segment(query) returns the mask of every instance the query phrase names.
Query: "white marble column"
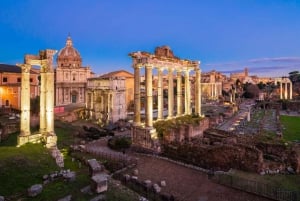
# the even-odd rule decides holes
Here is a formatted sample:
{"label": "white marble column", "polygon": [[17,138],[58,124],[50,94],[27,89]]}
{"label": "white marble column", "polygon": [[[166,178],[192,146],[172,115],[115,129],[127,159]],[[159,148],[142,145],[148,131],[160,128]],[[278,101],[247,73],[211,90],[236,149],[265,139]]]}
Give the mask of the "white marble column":
{"label": "white marble column", "polygon": [[158,68],[158,95],[157,99],[158,97],[158,115],[157,119],[159,120],[163,119],[163,83],[162,79],[163,75],[163,70],[162,68]]}
{"label": "white marble column", "polygon": [[284,99],[287,99],[287,82],[285,80],[285,84],[284,82],[285,86],[285,88]]}
{"label": "white marble column", "polygon": [[136,66],[134,66],[134,125],[137,126],[141,124],[141,114],[140,116],[141,111],[140,88],[140,68]]}
{"label": "white marble column", "polygon": [[172,68],[168,68],[168,118],[172,118],[173,116],[174,100],[174,93],[173,76],[173,70]]}
{"label": "white marble column", "polygon": [[181,116],[182,114],[182,78],[181,80],[182,76],[182,73],[179,69],[177,72],[177,116]]}
{"label": "white marble column", "polygon": [[290,82],[290,100],[294,99],[293,98],[292,96],[293,92],[292,87],[292,82]]}
{"label": "white marble column", "polygon": [[195,83],[195,114],[201,116],[201,73],[200,69],[195,69],[196,76]]}
{"label": "white marble column", "polygon": [[282,91],[282,79],[280,82],[280,99],[283,99],[282,94],[283,94]]}
{"label": "white marble column", "polygon": [[190,105],[191,107],[191,102],[190,97],[191,97],[190,93],[191,95],[190,90],[191,90],[190,85],[189,74],[189,70],[186,70],[185,73],[185,114],[191,114]]}
{"label": "white marble column", "polygon": [[[31,65],[29,64],[20,64],[22,65],[17,65],[22,68],[21,88],[21,103],[20,130],[20,136],[28,136],[31,134],[30,131],[30,73]],[[19,141],[18,145],[22,145],[24,143],[20,142]]]}
{"label": "white marble column", "polygon": [[149,65],[145,67],[145,72],[146,94],[146,108],[145,113],[146,121],[145,123],[146,127],[153,127],[153,102],[152,89],[153,91],[152,82],[152,66]]}
{"label": "white marble column", "polygon": [[46,94],[46,131],[51,134],[54,134],[54,72],[51,70],[46,73],[46,80],[47,85]]}
{"label": "white marble column", "polygon": [[46,101],[47,97],[46,96],[47,86],[46,71],[47,67],[47,63],[45,62],[43,62],[41,66],[40,77],[40,82],[41,80],[40,87],[40,129],[40,133],[42,133],[42,134],[46,132]]}

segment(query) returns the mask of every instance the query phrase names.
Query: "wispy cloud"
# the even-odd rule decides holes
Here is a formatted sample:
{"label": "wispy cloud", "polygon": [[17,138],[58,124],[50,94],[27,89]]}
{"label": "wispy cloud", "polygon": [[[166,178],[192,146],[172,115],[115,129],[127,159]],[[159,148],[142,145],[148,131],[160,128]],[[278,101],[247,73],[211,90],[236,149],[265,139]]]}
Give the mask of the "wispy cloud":
{"label": "wispy cloud", "polygon": [[300,70],[300,57],[275,57],[273,58],[262,58],[252,59],[244,61],[238,61],[211,63],[203,64],[202,67],[204,71],[206,70],[210,70],[214,69],[219,71],[225,74],[235,73],[244,71],[244,70],[246,66],[249,70],[250,75],[267,76],[280,76],[285,75],[292,71],[296,70]]}
{"label": "wispy cloud", "polygon": [[273,62],[296,62],[296,63],[300,62],[300,57],[277,57],[273,58],[261,58],[248,60],[249,63],[258,63]]}

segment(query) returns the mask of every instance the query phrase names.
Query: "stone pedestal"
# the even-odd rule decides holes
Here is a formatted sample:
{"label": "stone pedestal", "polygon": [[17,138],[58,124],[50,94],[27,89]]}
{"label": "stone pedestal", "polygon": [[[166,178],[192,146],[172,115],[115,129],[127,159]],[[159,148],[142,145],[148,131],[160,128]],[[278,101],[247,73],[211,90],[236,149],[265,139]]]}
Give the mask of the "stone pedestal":
{"label": "stone pedestal", "polygon": [[18,136],[17,141],[17,146],[19,147],[29,142],[29,135],[27,136]]}
{"label": "stone pedestal", "polygon": [[47,149],[48,148],[56,147],[57,143],[57,136],[52,134],[49,134],[45,136],[45,141]]}
{"label": "stone pedestal", "polygon": [[137,126],[133,126],[132,129],[132,140],[133,146],[135,146],[149,151],[156,152],[160,153],[160,145],[157,134],[156,129],[152,127],[145,127]]}

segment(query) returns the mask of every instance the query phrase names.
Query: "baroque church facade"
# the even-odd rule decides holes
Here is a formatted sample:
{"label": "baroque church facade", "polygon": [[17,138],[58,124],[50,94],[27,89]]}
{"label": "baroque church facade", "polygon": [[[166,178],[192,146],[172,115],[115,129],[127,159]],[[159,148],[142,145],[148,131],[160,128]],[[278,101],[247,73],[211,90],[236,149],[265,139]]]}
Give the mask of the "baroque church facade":
{"label": "baroque church facade", "polygon": [[86,100],[85,93],[86,95],[87,79],[93,76],[90,67],[82,67],[82,59],[78,50],[73,47],[73,43],[71,38],[72,37],[68,36],[65,47],[60,50],[57,56],[57,67],[55,71],[55,106],[61,106],[66,105],[74,103],[79,104],[84,104]]}

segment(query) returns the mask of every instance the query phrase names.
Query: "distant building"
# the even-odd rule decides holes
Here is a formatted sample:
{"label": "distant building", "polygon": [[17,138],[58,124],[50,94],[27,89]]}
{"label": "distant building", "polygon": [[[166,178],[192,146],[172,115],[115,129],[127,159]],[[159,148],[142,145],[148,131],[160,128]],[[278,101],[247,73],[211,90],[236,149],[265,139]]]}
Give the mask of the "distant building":
{"label": "distant building", "polygon": [[120,119],[124,119],[127,117],[126,108],[125,77],[111,77],[113,76],[108,77],[104,76],[104,77],[101,76],[96,78],[89,78],[87,86],[87,95],[86,108],[89,115],[88,115],[90,119],[97,120],[100,124],[105,125],[109,123],[114,123]]}
{"label": "distant building", "polygon": [[217,100],[221,95],[222,97],[222,84],[223,82],[226,78],[226,76],[214,70],[209,72],[201,74],[201,83],[202,99],[207,100]]}
{"label": "distant building", "polygon": [[[9,108],[20,109],[21,97],[21,68],[17,66],[13,65],[4,64],[0,64],[0,106],[3,108]],[[39,70],[35,69],[31,69],[33,70],[30,70],[30,96],[31,98],[35,98],[40,95],[39,94]]]}
{"label": "distant building", "polygon": [[55,105],[58,106],[67,105],[73,103],[85,103],[85,99],[87,80],[88,78],[92,77],[92,73],[90,67],[82,67],[82,59],[79,52],[74,48],[71,37],[69,36],[66,42],[66,46],[59,51],[57,58],[57,67],[55,71],[55,95],[56,93],[55,101]]}
{"label": "distant building", "polygon": [[108,78],[117,77],[121,77],[125,78],[125,85],[126,109],[130,111],[132,107],[132,111],[133,111],[133,107],[134,91],[134,78],[133,74],[127,71],[123,70],[117,70],[119,71],[115,71],[104,74],[99,77],[102,78]]}

